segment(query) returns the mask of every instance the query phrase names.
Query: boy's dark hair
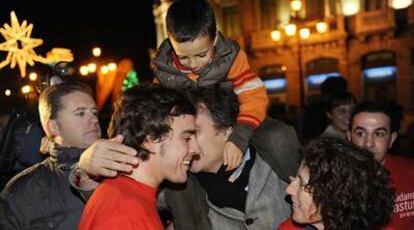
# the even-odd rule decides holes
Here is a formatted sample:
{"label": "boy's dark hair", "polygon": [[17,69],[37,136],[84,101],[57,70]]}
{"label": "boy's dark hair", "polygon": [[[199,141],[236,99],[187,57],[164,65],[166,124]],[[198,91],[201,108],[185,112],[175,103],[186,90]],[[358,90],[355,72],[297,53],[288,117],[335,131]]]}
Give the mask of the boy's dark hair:
{"label": "boy's dark hair", "polygon": [[215,38],[217,29],[216,26],[216,22],[214,12],[212,8],[209,3],[205,0],[177,0],[172,3],[168,10],[166,18],[166,23],[168,35],[178,42],[183,42],[192,41],[197,38],[201,36],[208,36],[212,41]]}
{"label": "boy's dark hair", "polygon": [[337,92],[339,93],[332,94],[328,99],[326,106],[326,111],[330,113],[331,113],[333,109],[339,106],[344,105],[352,104],[356,104],[356,100],[354,96],[351,93],[347,92]]}
{"label": "boy's dark hair", "polygon": [[236,94],[232,90],[223,88],[218,86],[211,86],[209,87],[201,88],[193,92],[193,100],[195,105],[204,104],[210,115],[214,123],[215,128],[218,130],[223,130],[236,125],[237,121],[237,117],[239,113],[239,102]]}
{"label": "boy's dark hair", "polygon": [[91,88],[87,85],[83,83],[79,82],[64,82],[64,83],[53,85],[48,87],[40,94],[39,99],[39,112],[42,124],[47,120],[52,119],[56,119],[57,114],[60,110],[62,106],[61,97],[76,92],[82,92],[89,95],[93,98],[93,93]]}
{"label": "boy's dark hair", "polygon": [[173,118],[183,115],[195,115],[196,111],[188,96],[176,90],[170,88],[166,88],[158,84],[143,84],[131,88],[125,91],[117,101],[115,105],[115,109],[109,126],[108,133],[110,138],[120,135],[124,136],[123,144],[131,147],[137,150],[138,156],[142,159],[146,160],[151,152],[143,146],[144,141],[148,138],[152,141],[162,141],[168,134],[171,130],[170,126]]}
{"label": "boy's dark hair", "polygon": [[380,163],[375,160],[370,152],[344,140],[330,137],[323,137],[315,140],[308,145],[304,150],[304,164],[309,170],[309,182],[305,185],[305,189],[311,193],[314,201],[321,214],[323,223],[326,229],[378,229],[388,223],[392,214],[394,202],[394,191],[391,187],[389,173]]}
{"label": "boy's dark hair", "polygon": [[349,129],[350,130],[352,130],[353,122],[354,117],[358,114],[363,112],[372,113],[381,113],[385,115],[389,118],[390,124],[390,131],[392,132],[396,132],[398,131],[398,127],[396,119],[393,115],[392,111],[391,111],[384,105],[376,102],[370,101],[363,101],[365,102],[358,103],[353,109],[350,116]]}

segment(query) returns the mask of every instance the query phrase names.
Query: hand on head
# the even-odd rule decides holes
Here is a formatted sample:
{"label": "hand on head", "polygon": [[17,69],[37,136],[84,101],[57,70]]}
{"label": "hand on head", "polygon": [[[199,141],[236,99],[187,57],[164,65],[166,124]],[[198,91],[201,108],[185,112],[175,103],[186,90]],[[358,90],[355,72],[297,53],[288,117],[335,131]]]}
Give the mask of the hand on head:
{"label": "hand on head", "polygon": [[84,170],[88,175],[96,177],[96,176],[113,177],[119,174],[118,172],[130,173],[132,171],[133,167],[138,165],[139,161],[136,155],[137,153],[135,149],[129,147],[122,144],[123,136],[119,135],[109,140],[100,139],[96,141],[88,148],[83,152],[80,158],[79,165],[80,169]]}

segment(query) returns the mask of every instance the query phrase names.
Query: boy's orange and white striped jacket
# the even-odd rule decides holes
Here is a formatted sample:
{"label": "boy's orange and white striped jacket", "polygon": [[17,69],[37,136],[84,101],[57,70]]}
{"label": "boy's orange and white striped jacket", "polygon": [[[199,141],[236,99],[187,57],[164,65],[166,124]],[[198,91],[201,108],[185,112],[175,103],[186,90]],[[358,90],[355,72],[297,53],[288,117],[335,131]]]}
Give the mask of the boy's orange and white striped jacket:
{"label": "boy's orange and white striped jacket", "polygon": [[154,61],[156,68],[154,81],[166,86],[179,89],[203,87],[210,86],[216,84],[231,84],[238,97],[240,104],[239,114],[237,120],[237,125],[228,140],[232,142],[239,148],[244,151],[253,135],[254,130],[262,123],[267,113],[268,99],[265,87],[262,81],[251,68],[248,62],[246,53],[240,48],[237,42],[227,39],[220,33],[215,48],[215,54],[211,62],[206,66],[201,69],[198,75],[179,67],[181,66],[177,59],[170,43],[167,38],[161,45]]}

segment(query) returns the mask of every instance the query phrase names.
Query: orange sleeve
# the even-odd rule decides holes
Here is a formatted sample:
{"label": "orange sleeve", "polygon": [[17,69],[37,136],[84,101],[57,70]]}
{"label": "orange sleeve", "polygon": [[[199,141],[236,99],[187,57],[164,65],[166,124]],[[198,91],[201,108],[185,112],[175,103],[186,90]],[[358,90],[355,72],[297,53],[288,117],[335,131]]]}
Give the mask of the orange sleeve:
{"label": "orange sleeve", "polygon": [[259,126],[264,119],[266,115],[267,111],[268,101],[267,93],[263,83],[257,75],[251,68],[248,62],[246,53],[242,50],[240,50],[229,72],[228,79],[232,82],[234,86],[234,90],[238,97],[240,104],[240,111],[239,115],[237,119],[238,123],[244,123],[255,127]]}

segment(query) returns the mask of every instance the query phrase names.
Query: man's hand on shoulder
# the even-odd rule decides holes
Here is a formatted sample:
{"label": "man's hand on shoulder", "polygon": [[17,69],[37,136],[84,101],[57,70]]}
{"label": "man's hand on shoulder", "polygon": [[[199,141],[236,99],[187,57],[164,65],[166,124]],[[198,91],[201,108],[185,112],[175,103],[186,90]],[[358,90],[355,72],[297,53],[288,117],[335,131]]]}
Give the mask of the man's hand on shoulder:
{"label": "man's hand on shoulder", "polygon": [[79,164],[79,168],[85,172],[89,175],[93,177],[103,176],[104,177],[112,177],[116,176],[119,172],[130,173],[134,167],[138,165],[139,161],[136,156],[137,154],[136,150],[132,148],[122,144],[123,136],[119,135],[114,138],[109,140],[100,139],[96,141],[88,148],[82,153],[80,159]]}

